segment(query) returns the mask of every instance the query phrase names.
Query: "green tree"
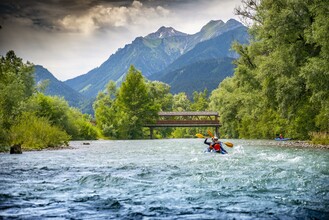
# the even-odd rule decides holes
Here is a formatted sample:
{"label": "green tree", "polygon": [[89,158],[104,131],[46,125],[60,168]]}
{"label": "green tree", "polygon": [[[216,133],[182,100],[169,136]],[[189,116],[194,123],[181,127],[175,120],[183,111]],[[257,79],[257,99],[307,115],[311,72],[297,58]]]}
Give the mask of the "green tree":
{"label": "green tree", "polygon": [[[158,81],[147,81],[147,86],[149,89],[149,96],[153,101],[154,105],[160,106],[159,111],[172,111],[173,101],[173,96],[170,92],[170,87],[168,84]],[[173,130],[173,128],[158,128],[153,131],[153,137],[161,138],[170,136],[170,134]]]}
{"label": "green tree", "polygon": [[158,81],[148,81],[147,84],[148,89],[149,93],[149,97],[153,100],[153,104],[159,107],[161,111],[170,111],[172,107],[173,101],[173,96],[170,92],[170,87],[168,84]]}
{"label": "green tree", "polygon": [[134,66],[131,66],[126,76],[125,80],[122,84],[118,92],[117,98],[115,103],[120,111],[117,113],[121,116],[118,120],[120,138],[136,139],[143,137],[143,125],[152,122],[156,119],[160,106],[155,104],[153,100],[149,97],[149,89],[141,72],[135,69]]}
{"label": "green tree", "polygon": [[183,92],[176,94],[173,97],[173,103],[172,110],[175,111],[190,111],[191,109],[191,102],[188,98],[186,94]]}
{"label": "green tree", "polygon": [[[104,136],[111,138],[141,138],[144,136],[149,135],[145,128],[143,130],[142,126],[147,123],[152,122],[156,117],[158,111],[167,111],[172,109],[173,96],[170,93],[170,86],[164,83],[157,81],[147,81],[142,77],[141,73],[132,66],[129,71],[120,89],[116,88],[115,82],[111,81],[108,83],[106,91],[99,93],[93,107],[94,107],[97,126],[101,129]],[[163,129],[159,132],[157,132],[156,136],[161,137],[166,135],[169,131],[167,129]]]}
{"label": "green tree", "polygon": [[98,135],[98,132],[94,126],[90,123],[91,119],[90,116],[84,115],[78,110],[69,106],[67,102],[63,98],[55,96],[47,96],[42,93],[36,93],[30,98],[24,107],[24,112],[31,112],[40,118],[46,118],[51,125],[61,129],[67,133],[73,140],[88,139],[97,139]]}
{"label": "green tree", "polygon": [[69,130],[68,127],[68,117],[66,113],[68,112],[70,107],[64,99],[60,97],[54,96],[47,96],[42,93],[36,93],[30,100],[30,106],[25,110],[33,109],[37,116],[47,118],[50,122],[50,123],[59,127],[61,127],[65,130]]}
{"label": "green tree", "polygon": [[253,21],[250,30],[252,37],[250,45],[233,45],[234,49],[240,54],[240,58],[236,61],[237,66],[233,78],[223,81],[210,97],[211,102],[210,107],[214,110],[219,110],[225,131],[228,136],[250,138],[272,138],[277,134],[283,132],[287,135],[302,139],[308,138],[308,134],[313,131],[328,131],[329,124],[328,107],[329,100],[328,53],[328,44],[329,30],[327,22],[329,6],[325,0],[306,1],[298,0],[293,1],[287,0],[245,0],[243,7],[236,10],[237,14]]}
{"label": "green tree", "polygon": [[10,145],[21,145],[24,150],[41,150],[47,147],[55,147],[65,145],[67,145],[70,137],[66,132],[55,126],[51,125],[47,118],[41,118],[30,112],[24,112],[19,118],[16,122],[11,128],[10,135]]}
{"label": "green tree", "polygon": [[[21,58],[18,58],[13,51],[9,51],[6,56],[0,58],[0,145],[7,146],[13,144],[21,145],[25,149],[41,149],[47,147],[52,147],[59,145],[66,144],[70,138],[77,139],[96,139],[98,135],[97,130],[90,124],[90,116],[84,115],[76,109],[70,108],[67,102],[63,98],[47,96],[37,91],[34,80],[33,70],[33,64],[28,63],[24,64]],[[45,88],[45,85],[41,87]]]}
{"label": "green tree", "polygon": [[207,98],[208,94],[208,92],[206,88],[203,92],[199,92],[199,93],[195,91],[194,93],[193,91],[193,101],[191,105],[191,110],[194,111],[204,111],[208,109],[209,103],[209,99]]}
{"label": "green tree", "polygon": [[71,137],[71,139],[76,140],[97,140],[100,135],[100,131],[91,123],[92,119],[90,115],[85,114],[81,113],[81,111],[75,108],[70,107],[68,111],[66,112],[68,120],[67,125],[67,132]]}
{"label": "green tree", "polygon": [[[188,98],[186,94],[187,93],[182,92],[181,93],[175,94],[173,97],[172,111],[179,111],[177,112],[186,111],[191,111],[191,102]],[[176,138],[183,138],[190,134],[189,130],[191,129],[189,128],[173,128],[175,129],[170,129],[171,132],[169,137]]]}
{"label": "green tree", "polygon": [[117,116],[116,111],[117,113],[117,108],[115,104],[114,104],[117,91],[116,86],[114,81],[110,81],[106,87],[106,90],[104,94],[104,92],[100,92],[97,97],[95,103],[94,101],[93,107],[95,112],[95,116],[97,124],[97,126],[102,132],[104,136],[109,137],[117,137]]}
{"label": "green tree", "polygon": [[14,51],[9,51],[5,57],[1,56],[0,61],[0,144],[5,144],[7,140],[9,130],[21,112],[20,105],[31,96],[34,90],[33,65],[29,63],[24,64],[21,58],[19,58],[15,55]]}

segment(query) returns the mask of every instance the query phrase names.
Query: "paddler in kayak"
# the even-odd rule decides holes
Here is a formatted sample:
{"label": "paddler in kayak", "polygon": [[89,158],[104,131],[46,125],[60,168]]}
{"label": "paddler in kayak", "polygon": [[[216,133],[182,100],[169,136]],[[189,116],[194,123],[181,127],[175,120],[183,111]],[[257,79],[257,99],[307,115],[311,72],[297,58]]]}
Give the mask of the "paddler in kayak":
{"label": "paddler in kayak", "polygon": [[208,148],[207,150],[208,152],[215,151],[216,153],[227,154],[227,152],[222,146],[222,142],[221,142],[217,139],[219,138],[215,136],[215,137],[212,138],[212,142],[208,142],[207,140],[208,138],[205,139],[204,143],[210,146]]}

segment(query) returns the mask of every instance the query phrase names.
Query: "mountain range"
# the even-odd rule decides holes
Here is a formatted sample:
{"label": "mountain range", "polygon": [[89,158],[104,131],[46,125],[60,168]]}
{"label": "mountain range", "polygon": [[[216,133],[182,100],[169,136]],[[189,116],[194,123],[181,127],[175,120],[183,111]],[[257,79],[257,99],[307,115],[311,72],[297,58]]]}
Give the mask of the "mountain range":
{"label": "mountain range", "polygon": [[232,42],[236,41],[242,44],[248,43],[249,37],[246,27],[234,19],[230,19],[226,23],[220,20],[208,22],[200,31],[194,34],[188,34],[178,31],[171,27],[160,27],[156,32],[151,33],[144,37],[138,37],[130,43],[119,49],[107,59],[104,63],[84,74],[69,80],[63,82],[59,81],[47,70],[41,66],[37,65],[35,69],[37,82],[42,80],[49,79],[49,88],[46,89],[46,94],[63,96],[68,101],[70,105],[84,108],[89,105],[87,112],[91,109],[91,100],[94,100],[99,91],[103,91],[107,83],[111,80],[115,81],[120,86],[130,66],[134,65],[136,69],[140,70],[144,76],[150,80],[155,80],[162,81],[170,85],[172,93],[186,92],[190,98],[194,91],[202,91],[206,89],[210,92],[217,87],[220,82],[227,77],[233,75],[235,65],[231,62],[239,56],[231,49]]}
{"label": "mountain range", "polygon": [[[122,81],[130,66],[134,65],[136,69],[140,70],[144,76],[152,80],[160,80],[176,86],[172,88],[172,91],[184,91],[184,89],[179,89],[179,82],[169,78],[174,75],[180,74],[182,81],[180,83],[185,84],[193,84],[197,83],[196,90],[203,90],[204,86],[197,84],[198,80],[189,82],[189,78],[183,77],[197,62],[206,68],[194,73],[199,77],[205,74],[214,73],[210,80],[215,80],[214,84],[218,85],[222,78],[232,75],[234,66],[230,62],[237,57],[236,53],[230,50],[231,42],[236,41],[243,43],[247,43],[249,38],[246,27],[236,20],[232,19],[225,23],[221,20],[215,21],[211,21],[207,24],[198,32],[191,35],[180,32],[170,27],[161,27],[156,32],[143,37],[138,37],[131,43],[126,45],[113,54],[100,66],[91,70],[87,73],[64,82],[66,84],[80,93],[89,98],[95,97],[99,91],[102,91],[110,80],[115,81],[119,86]],[[216,63],[224,67],[214,66],[211,68],[206,65],[208,63]],[[193,90],[185,91],[186,92],[190,94]]]}

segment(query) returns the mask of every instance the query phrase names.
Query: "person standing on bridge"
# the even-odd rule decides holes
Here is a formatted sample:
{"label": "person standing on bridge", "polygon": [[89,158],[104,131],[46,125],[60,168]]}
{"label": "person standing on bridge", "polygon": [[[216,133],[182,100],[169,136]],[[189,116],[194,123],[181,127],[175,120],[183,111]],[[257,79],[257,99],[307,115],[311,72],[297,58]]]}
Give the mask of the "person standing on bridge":
{"label": "person standing on bridge", "polygon": [[219,141],[218,136],[217,138],[216,136],[212,138],[212,142],[207,142],[208,138],[205,139],[204,143],[210,146],[207,149],[208,152],[211,152],[213,149],[216,153],[227,154],[227,151],[223,148],[222,144],[223,143]]}

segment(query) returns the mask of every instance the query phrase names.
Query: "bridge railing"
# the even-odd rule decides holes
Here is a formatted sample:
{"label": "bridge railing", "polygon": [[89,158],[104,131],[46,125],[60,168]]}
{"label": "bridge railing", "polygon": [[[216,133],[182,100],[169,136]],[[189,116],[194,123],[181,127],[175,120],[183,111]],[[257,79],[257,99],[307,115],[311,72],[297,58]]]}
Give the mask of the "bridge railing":
{"label": "bridge railing", "polygon": [[220,127],[220,123],[218,118],[219,116],[217,112],[159,112],[158,115],[159,115],[159,119],[154,123],[145,125],[145,127],[149,127],[150,129],[150,135],[151,139],[153,135],[153,128],[158,127],[215,127],[216,131],[217,134],[218,132],[218,128]]}
{"label": "bridge railing", "polygon": [[[215,125],[219,125],[219,121],[217,120],[158,120],[154,125],[154,127],[159,126],[181,125],[192,125],[190,126],[197,125],[211,125],[209,126]],[[152,126],[151,124],[150,126]]]}

